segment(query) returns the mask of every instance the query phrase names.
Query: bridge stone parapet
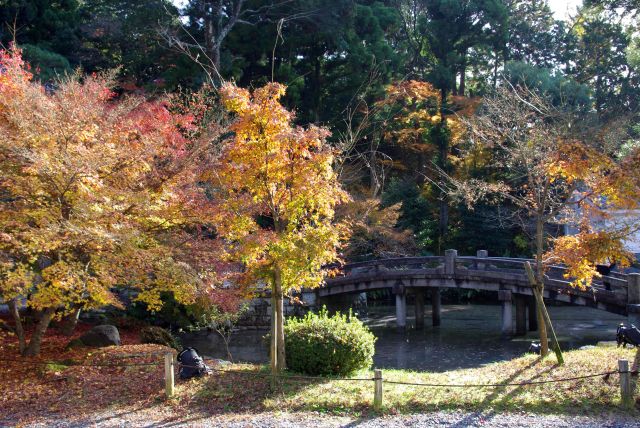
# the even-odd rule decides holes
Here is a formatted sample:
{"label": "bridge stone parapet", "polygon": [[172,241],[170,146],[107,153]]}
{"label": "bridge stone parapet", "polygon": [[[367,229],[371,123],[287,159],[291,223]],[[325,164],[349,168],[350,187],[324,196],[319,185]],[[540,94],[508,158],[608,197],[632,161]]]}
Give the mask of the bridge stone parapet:
{"label": "bridge stone parapet", "polygon": [[[488,257],[487,251],[481,250],[474,256],[458,256],[457,250],[447,250],[444,256],[413,257],[377,260],[345,265],[338,276],[328,279],[325,286],[317,290],[318,297],[324,297],[349,293],[360,293],[372,290],[390,288],[396,296],[396,313],[398,327],[406,326],[406,292],[416,294],[416,311],[424,310],[424,296],[422,290],[430,289],[433,309],[433,325],[440,325],[440,290],[444,288],[454,288],[496,291],[503,306],[503,333],[510,334],[515,330],[512,321],[512,304],[516,303],[516,333],[521,334],[526,330],[526,318],[529,317],[529,329],[536,327],[533,293],[524,269],[524,262],[533,260],[496,257]],[[571,279],[565,277],[566,269],[561,266],[551,266],[546,269],[544,299],[591,307],[636,318],[640,315],[640,274],[625,275],[618,273],[596,280],[590,289],[584,290],[570,286]],[[418,327],[424,324],[424,314],[416,312],[416,318]]]}

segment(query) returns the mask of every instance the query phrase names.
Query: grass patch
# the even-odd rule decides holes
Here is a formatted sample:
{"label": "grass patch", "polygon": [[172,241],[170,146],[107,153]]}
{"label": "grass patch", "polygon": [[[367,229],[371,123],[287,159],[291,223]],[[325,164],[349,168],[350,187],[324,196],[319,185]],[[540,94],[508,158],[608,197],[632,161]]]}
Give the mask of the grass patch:
{"label": "grass patch", "polygon": [[68,364],[66,364],[59,362],[53,362],[46,364],[44,367],[44,371],[47,372],[61,372],[68,368]]}
{"label": "grass patch", "polygon": [[[564,414],[595,414],[612,411],[638,414],[637,409],[625,410],[621,407],[618,375],[612,375],[607,379],[600,377],[556,383],[522,386],[490,387],[430,387],[384,384],[384,402],[383,413],[411,413],[441,410],[483,410]],[[283,379],[277,392],[271,392],[268,377],[259,375],[266,373],[264,366],[250,365],[233,365],[225,372],[217,372],[212,376],[183,383],[178,390],[178,399],[202,406],[211,411],[311,411],[352,416],[371,413],[373,398],[373,382],[353,382],[334,379],[316,380]],[[440,373],[415,372],[404,370],[383,370],[384,380],[415,383],[460,384],[491,384],[539,381],[580,376],[616,370],[618,359],[625,358],[632,361],[636,350],[597,347],[592,349],[565,352],[565,365],[558,366],[553,355],[545,359],[530,355],[477,368],[457,370]],[[373,378],[372,371],[362,371],[357,377]],[[246,373],[232,373],[239,369]]]}

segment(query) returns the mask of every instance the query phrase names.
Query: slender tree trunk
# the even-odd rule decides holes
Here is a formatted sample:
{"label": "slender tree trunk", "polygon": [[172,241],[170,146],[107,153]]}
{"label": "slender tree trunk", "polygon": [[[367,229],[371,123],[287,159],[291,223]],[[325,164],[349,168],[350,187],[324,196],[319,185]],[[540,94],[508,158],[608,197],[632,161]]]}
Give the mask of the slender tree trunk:
{"label": "slender tree trunk", "polygon": [[277,328],[277,324],[276,320],[277,316],[276,311],[277,311],[276,294],[275,283],[271,288],[271,329],[270,346],[271,368],[271,372],[272,376],[271,383],[272,388],[276,388],[278,371],[277,358],[277,339],[278,333]]}
{"label": "slender tree trunk", "polygon": [[544,268],[543,263],[544,241],[544,223],[542,215],[538,215],[536,221],[536,282],[535,287],[537,288],[536,299],[538,300],[536,305],[539,334],[541,346],[541,355],[546,356],[549,351],[547,328],[546,321],[544,315],[544,306],[543,295],[544,289]]}
{"label": "slender tree trunk", "polygon": [[221,42],[219,39],[220,22],[222,10],[221,9],[222,5],[211,5],[211,9],[209,9],[209,2],[206,1],[201,4],[204,21],[205,47],[207,54],[216,69],[220,72],[220,60]]}
{"label": "slender tree trunk", "polygon": [[15,332],[18,338],[19,342],[19,351],[22,355],[24,353],[26,346],[24,329],[22,323],[16,299],[13,299],[8,302],[9,309],[15,323]]}
{"label": "slender tree trunk", "polygon": [[23,353],[24,356],[37,356],[40,352],[40,347],[42,339],[55,313],[55,308],[47,308],[42,314],[37,324],[30,340],[29,344]]}
{"label": "slender tree trunk", "polygon": [[[444,171],[449,173],[448,163],[449,143],[448,138],[445,134],[444,128],[446,123],[445,118],[447,94],[447,89],[441,89],[441,110],[440,112],[442,120],[438,126],[442,128],[438,134],[439,144],[439,167]],[[440,190],[439,213],[439,251],[440,253],[445,242],[448,229],[449,210],[447,193]]]}
{"label": "slender tree trunk", "polygon": [[277,315],[276,319],[277,337],[277,367],[278,373],[281,373],[286,367],[285,341],[284,332],[284,300],[283,296],[281,272],[280,272],[279,268],[276,268],[275,275],[276,295]]}
{"label": "slender tree trunk", "polygon": [[[372,149],[369,156],[369,163],[368,167],[370,175],[370,186],[371,198],[376,198],[380,191],[382,186],[381,179],[378,174],[376,167],[376,150]],[[373,149],[373,142],[371,145]]]}
{"label": "slender tree trunk", "polygon": [[63,335],[68,336],[72,335],[78,323],[79,318],[81,311],[81,307],[74,307],[73,312],[68,315],[63,319],[61,331],[62,331]]}
{"label": "slender tree trunk", "polygon": [[466,68],[467,66],[466,53],[465,51],[460,69],[460,83],[458,93],[458,95],[463,96],[465,96],[466,86]]}
{"label": "slender tree trunk", "polygon": [[494,65],[492,83],[493,88],[495,91],[497,87],[498,73],[498,69],[499,65],[498,58],[498,53],[496,52]]}
{"label": "slender tree trunk", "polygon": [[316,56],[314,66],[314,89],[313,87],[314,98],[313,103],[314,107],[314,123],[318,124],[320,121],[321,97],[321,84],[322,66],[320,58]]}
{"label": "slender tree trunk", "polygon": [[221,72],[220,68],[221,56],[221,47],[217,42],[213,47],[211,51],[211,59],[216,69],[220,74]]}

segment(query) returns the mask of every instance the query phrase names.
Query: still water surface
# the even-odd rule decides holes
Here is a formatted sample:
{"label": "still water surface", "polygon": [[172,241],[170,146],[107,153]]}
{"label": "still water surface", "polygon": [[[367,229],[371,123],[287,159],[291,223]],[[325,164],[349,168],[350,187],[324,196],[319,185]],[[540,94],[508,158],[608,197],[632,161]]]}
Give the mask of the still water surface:
{"label": "still water surface", "polygon": [[[443,305],[441,326],[434,328],[429,325],[430,313],[425,314],[426,327],[422,332],[409,327],[405,332],[395,329],[394,307],[386,306],[370,308],[363,320],[370,327],[377,338],[374,365],[379,368],[398,368],[433,371],[444,371],[460,368],[477,367],[488,363],[515,358],[526,352],[532,340],[536,340],[536,332],[530,332],[527,336],[504,339],[500,333],[500,305]],[[588,307],[548,307],[563,350],[575,349],[585,345],[595,345],[600,341],[615,341],[615,332],[618,324],[627,318]],[[267,330],[245,330],[234,333],[229,347],[235,362],[263,363],[268,361],[267,346],[263,339]],[[228,359],[223,344],[217,333],[203,331],[182,334],[183,345],[196,347],[204,355],[215,358]],[[407,323],[412,324],[413,320],[410,316]],[[408,308],[408,313],[412,313],[412,308]]]}

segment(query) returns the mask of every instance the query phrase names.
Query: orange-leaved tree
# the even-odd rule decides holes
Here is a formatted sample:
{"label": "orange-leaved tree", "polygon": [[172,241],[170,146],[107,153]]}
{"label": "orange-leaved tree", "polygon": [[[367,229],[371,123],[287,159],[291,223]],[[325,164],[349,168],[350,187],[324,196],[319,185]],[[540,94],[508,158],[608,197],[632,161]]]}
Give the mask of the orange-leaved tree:
{"label": "orange-leaved tree", "polygon": [[218,231],[227,241],[230,255],[244,264],[245,270],[242,279],[246,284],[256,284],[260,279],[270,286],[272,299],[271,350],[271,371],[276,374],[286,367],[283,322],[283,299],[286,294],[302,287],[315,287],[322,284],[324,276],[323,265],[335,261],[343,229],[334,223],[334,207],[349,198],[338,182],[333,166],[335,152],[325,140],[329,133],[326,129],[313,126],[306,129],[292,125],[293,115],[278,102],[285,92],[285,85],[270,83],[251,92],[226,83],[221,89],[223,104],[237,116],[232,128],[234,135],[222,154],[219,167],[210,172],[211,181],[220,191],[221,210],[216,225]]}
{"label": "orange-leaved tree", "polygon": [[[109,76],[74,76],[62,79],[54,89],[47,89],[33,81],[18,49],[0,52],[0,246],[0,300],[7,303],[13,316],[21,354],[38,355],[42,338],[51,320],[87,308],[120,304],[112,288],[119,286],[135,289],[136,299],[145,303],[152,310],[161,307],[161,292],[171,292],[179,302],[192,302],[201,293],[206,295],[214,274],[210,269],[218,244],[197,231],[213,214],[213,204],[197,184],[201,165],[208,157],[206,143],[189,140],[196,118],[181,114],[172,114],[162,102],[148,102],[138,97],[116,98],[111,90]],[[34,313],[37,321],[29,339],[22,321],[24,305]]]}

